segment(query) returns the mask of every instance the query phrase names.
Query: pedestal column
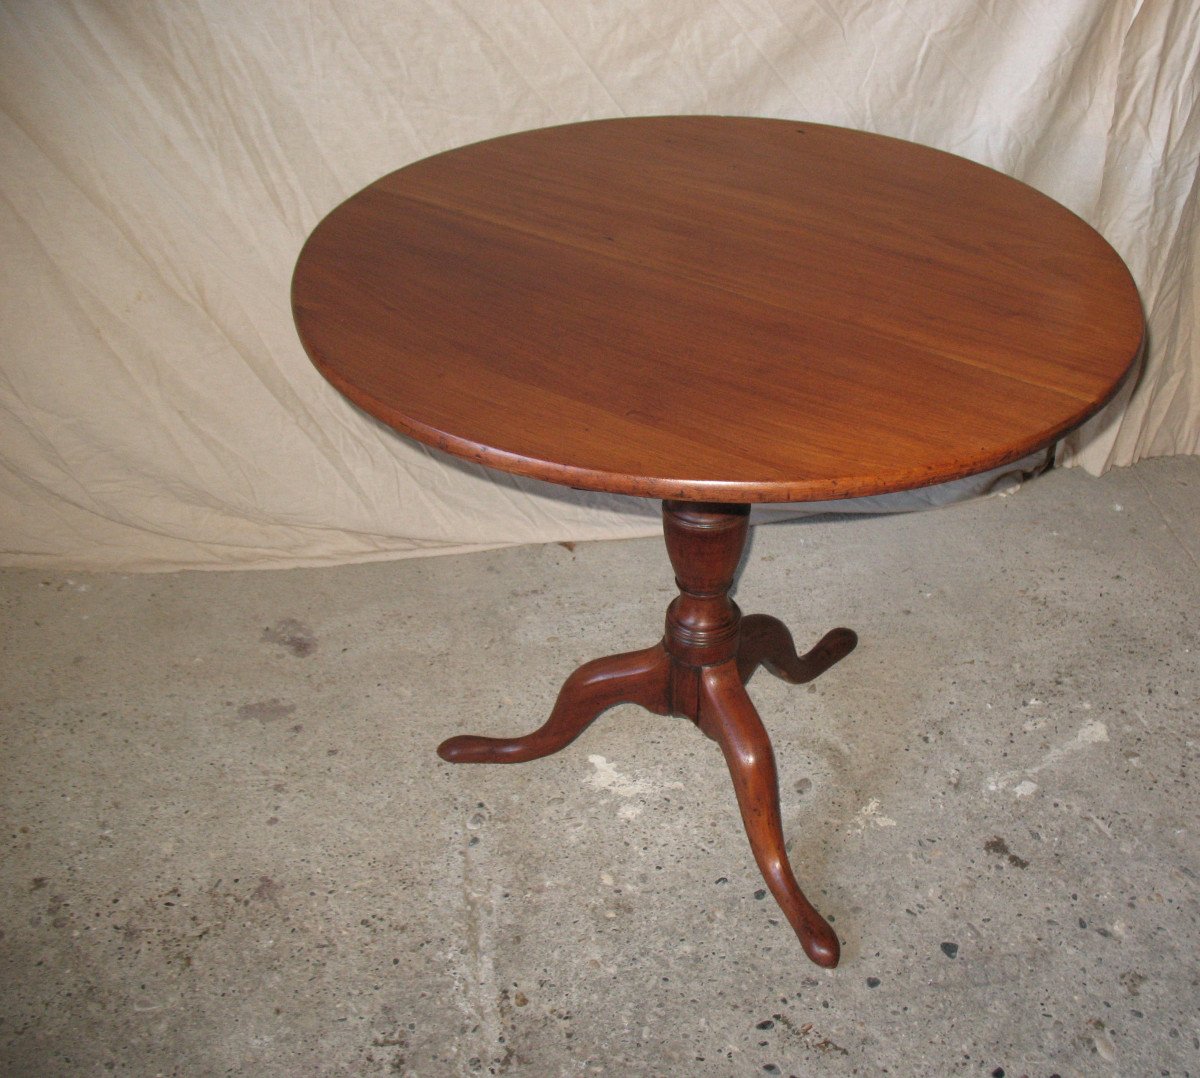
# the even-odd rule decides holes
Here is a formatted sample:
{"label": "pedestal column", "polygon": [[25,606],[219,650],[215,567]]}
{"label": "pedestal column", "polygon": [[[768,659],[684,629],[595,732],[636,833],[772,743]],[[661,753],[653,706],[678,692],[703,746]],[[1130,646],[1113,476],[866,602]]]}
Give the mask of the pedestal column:
{"label": "pedestal column", "polygon": [[747,836],[763,877],[796,933],[807,955],[820,966],[835,966],[839,956],[838,937],[802,893],[786,856],[779,804],[777,775],[771,744],[744,686],[759,665],[794,683],[809,681],[853,649],[857,637],[848,629],[833,629],[806,655],[797,655],[790,633],[779,619],[763,614],[744,618],[729,594],[745,546],[750,506],[676,501],[663,502],[664,538],[680,592],[667,609],[664,638],[650,648],[594,660],[581,666],[564,683],[548,720],[534,732],[510,739],[461,734],[440,744],[438,754],[449,763],[522,762],[555,753],[579,736],[602,712],[619,703],[637,703],[655,713],[687,717],[720,746],[729,768]]}

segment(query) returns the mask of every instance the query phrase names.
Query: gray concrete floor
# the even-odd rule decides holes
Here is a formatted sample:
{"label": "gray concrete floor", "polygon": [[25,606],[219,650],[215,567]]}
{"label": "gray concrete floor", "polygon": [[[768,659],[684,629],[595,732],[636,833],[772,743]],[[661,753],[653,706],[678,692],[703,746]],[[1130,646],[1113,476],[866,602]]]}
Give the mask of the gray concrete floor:
{"label": "gray concrete floor", "polygon": [[780,614],[803,642],[842,622],[860,632],[860,649],[810,687],[790,687],[761,672],[750,687],[777,747],[786,833],[801,883],[844,938],[843,965],[830,973],[809,965],[755,871],[720,752],[685,721],[614,708],[563,754],[518,767],[450,767],[433,756],[439,740],[456,732],[523,732],[542,720],[564,676],[581,660],[654,642],[673,587],[659,540],[515,549],[460,557],[288,572],[128,576],[12,571],[0,575],[4,616],[0,1071],[6,1075],[1053,1075],[1200,1075],[1197,775],[1200,623],[1200,458],[1174,458],[1092,477],[1054,471],[1016,494],[905,517],[823,519],[755,528],[737,595],[744,610]]}

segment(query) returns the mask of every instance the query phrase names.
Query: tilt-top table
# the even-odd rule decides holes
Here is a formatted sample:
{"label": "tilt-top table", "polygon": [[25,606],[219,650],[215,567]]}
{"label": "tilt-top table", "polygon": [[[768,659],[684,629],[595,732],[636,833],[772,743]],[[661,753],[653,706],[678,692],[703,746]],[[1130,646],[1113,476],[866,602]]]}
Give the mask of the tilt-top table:
{"label": "tilt-top table", "polygon": [[1053,442],[1110,400],[1140,352],[1144,323],[1136,290],[1122,261],[1095,231],[1061,206],[1021,183],[964,159],[895,139],[809,123],[747,118],[677,117],[596,121],[522,133],[445,152],[387,175],[344,202],[317,226],[300,255],[292,286],[299,336],[322,375],[359,407],[411,438],[494,468],[580,488],[662,499],[665,540],[680,592],[667,609],[665,636],[651,648],[587,662],[567,679],[545,725],[520,737],[453,736],[437,749],[447,762],[521,762],[548,755],[570,743],[604,710],[623,701],[691,720],[723,749],[756,863],[811,960],[826,967],[838,963],[839,939],[801,892],[785,854],[773,749],[744,686],[760,664],[792,683],[813,679],[856,647],[855,633],[836,628],[800,657],[784,624],[762,613],[743,617],[728,595],[745,541],[750,503],[848,498],[912,488],[991,469]]}

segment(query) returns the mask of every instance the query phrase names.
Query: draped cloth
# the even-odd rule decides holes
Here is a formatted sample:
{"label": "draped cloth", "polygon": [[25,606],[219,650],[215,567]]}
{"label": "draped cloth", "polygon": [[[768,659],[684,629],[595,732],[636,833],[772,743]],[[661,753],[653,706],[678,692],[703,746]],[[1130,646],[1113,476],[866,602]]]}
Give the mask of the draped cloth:
{"label": "draped cloth", "polygon": [[[304,565],[466,550],[506,544],[646,535],[658,530],[658,506],[634,499],[572,491],[471,466],[400,438],[347,404],[309,365],[292,326],[288,298],[291,269],[304,238],[325,212],[379,175],[443,149],[518,130],[606,116],[693,113],[775,116],[861,128],[937,146],[995,167],[1046,191],[1099,229],[1127,261],[1142,292],[1151,331],[1143,371],[1110,407],[1059,446],[1060,462],[1098,472],[1148,456],[1200,452],[1200,343],[1197,338],[1197,159],[1200,154],[1200,7],[1191,0],[1058,0],[1016,4],[995,0],[661,0],[421,2],[417,0],[156,0],[0,0],[0,227],[5,245],[0,305],[0,558],[9,565],[126,570]],[[833,507],[876,511],[930,504],[1005,482],[1011,471],[970,484]]]}

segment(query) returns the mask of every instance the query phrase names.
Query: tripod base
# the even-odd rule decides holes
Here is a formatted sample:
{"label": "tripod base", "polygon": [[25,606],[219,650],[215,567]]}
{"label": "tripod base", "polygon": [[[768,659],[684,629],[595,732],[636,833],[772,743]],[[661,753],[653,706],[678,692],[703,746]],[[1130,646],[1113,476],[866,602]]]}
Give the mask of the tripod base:
{"label": "tripod base", "polygon": [[810,959],[820,966],[834,967],[841,951],[835,932],[807,900],[797,882],[785,852],[773,749],[745,686],[759,665],[792,684],[810,681],[853,650],[858,639],[850,629],[833,629],[804,655],[797,655],[791,634],[781,621],[768,615],[743,616],[727,595],[746,540],[749,506],[664,501],[664,533],[681,594],[668,607],[664,640],[647,649],[592,660],[577,669],[564,683],[549,718],[539,729],[518,738],[496,738],[468,735],[447,739],[436,751],[450,763],[518,763],[546,756],[572,743],[604,710],[621,703],[636,703],[657,714],[687,717],[720,746],[730,771],[746,832],[759,869]]}

